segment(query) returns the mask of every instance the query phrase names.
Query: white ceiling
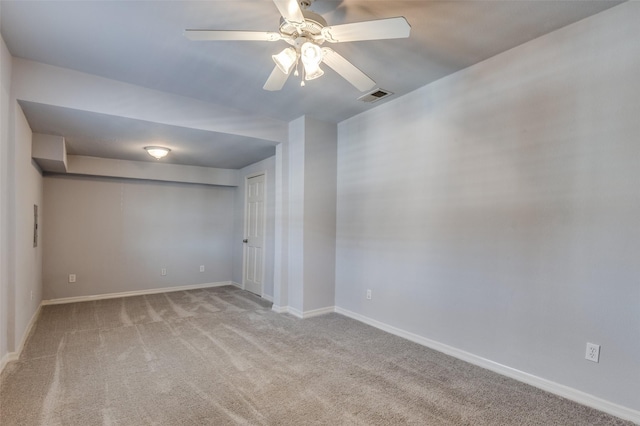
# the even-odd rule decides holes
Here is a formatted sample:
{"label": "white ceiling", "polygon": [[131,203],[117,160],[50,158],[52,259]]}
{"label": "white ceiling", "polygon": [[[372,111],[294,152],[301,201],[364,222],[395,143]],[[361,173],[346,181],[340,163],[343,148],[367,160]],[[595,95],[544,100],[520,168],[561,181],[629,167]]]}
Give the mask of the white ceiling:
{"label": "white ceiling", "polygon": [[[376,106],[356,101],[361,93],[328,68],[324,76],[302,87],[291,77],[280,92],[263,91],[262,87],[274,66],[270,56],[286,46],[286,42],[196,42],[187,40],[182,34],[184,29],[224,29],[278,31],[279,12],[271,0],[238,1],[14,1],[0,0],[0,26],[3,38],[13,56],[79,71],[199,100],[256,115],[287,122],[304,115],[336,123]],[[344,43],[331,46],[376,81],[378,86],[396,93],[385,102],[516,46],[618,4],[613,1],[434,1],[318,0],[310,8],[322,15],[331,25],[397,16],[405,16],[412,27],[410,39]],[[167,162],[213,167],[238,168],[274,154],[274,142],[227,133],[211,132],[22,101],[23,110],[34,131],[66,136],[69,154],[147,161],[141,147],[153,140],[164,140],[174,150]]]}

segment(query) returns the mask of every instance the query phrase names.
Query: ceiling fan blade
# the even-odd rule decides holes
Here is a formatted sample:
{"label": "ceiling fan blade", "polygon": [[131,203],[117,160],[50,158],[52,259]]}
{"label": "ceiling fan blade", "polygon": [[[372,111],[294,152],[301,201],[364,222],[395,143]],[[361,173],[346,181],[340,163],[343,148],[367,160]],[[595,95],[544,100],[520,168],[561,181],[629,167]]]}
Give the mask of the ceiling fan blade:
{"label": "ceiling fan blade", "polygon": [[324,63],[335,71],[351,84],[356,87],[359,91],[363,92],[371,89],[375,87],[376,83],[359,69],[339,54],[331,49],[327,48],[322,48],[324,54],[323,61]]}
{"label": "ceiling fan blade", "polygon": [[278,66],[275,66],[272,72],[263,87],[264,90],[272,91],[276,91],[281,90],[288,78],[290,74],[286,74],[281,71]]}
{"label": "ceiling fan blade", "polygon": [[273,0],[280,13],[288,22],[302,24],[305,20],[299,5],[298,0]]}
{"label": "ceiling fan blade", "polygon": [[276,41],[282,38],[279,33],[273,32],[249,31],[236,31],[214,30],[198,30],[188,29],[184,31],[184,36],[193,41]]}
{"label": "ceiling fan blade", "polygon": [[409,37],[411,27],[404,17],[391,18],[338,25],[326,27],[322,29],[322,34],[327,41],[335,43],[357,41],[386,39],[405,38]]}

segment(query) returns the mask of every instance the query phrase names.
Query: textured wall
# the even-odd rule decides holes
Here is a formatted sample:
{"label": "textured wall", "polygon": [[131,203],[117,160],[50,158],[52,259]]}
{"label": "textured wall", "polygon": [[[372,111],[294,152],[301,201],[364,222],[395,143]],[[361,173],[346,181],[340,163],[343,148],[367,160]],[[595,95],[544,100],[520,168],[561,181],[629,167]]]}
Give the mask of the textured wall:
{"label": "textured wall", "polygon": [[14,207],[12,220],[14,229],[13,239],[13,275],[15,312],[15,337],[13,351],[17,350],[25,337],[29,323],[36,311],[41,300],[42,292],[42,261],[43,257],[42,234],[39,229],[38,247],[34,247],[33,241],[34,235],[34,205],[38,205],[39,214],[39,228],[44,224],[43,215],[43,181],[40,171],[31,158],[31,146],[32,134],[27,121],[20,107],[15,102],[14,107],[14,193]]}
{"label": "textured wall", "polygon": [[334,306],[335,266],[336,141],[336,125],[303,116],[290,123],[289,138],[287,145],[287,160],[288,200],[286,225],[288,237],[287,243],[288,249],[286,262],[288,266],[288,305],[298,316],[306,312]]}
{"label": "textured wall", "polygon": [[[45,180],[45,225],[43,229],[44,254],[43,271],[44,299],[100,294],[227,281],[232,279],[232,244],[234,220],[234,198],[235,188],[121,179],[60,176],[47,176]],[[67,283],[70,272],[77,275],[77,283]],[[167,268],[167,276],[161,276],[161,268]],[[199,265],[205,265],[205,272],[199,272]]]}
{"label": "textured wall", "polygon": [[[640,42],[640,5],[631,1],[516,48],[339,124],[337,228],[336,305],[354,312],[493,361],[568,386],[633,409],[640,410],[640,226],[640,119]],[[595,364],[584,360],[586,341],[602,344],[601,363]],[[366,288],[373,289],[373,300],[365,300]]]}
{"label": "textured wall", "polygon": [[21,109],[12,97],[11,82],[13,60],[2,39],[0,39],[0,163],[0,242],[1,246],[0,263],[0,369],[10,355],[18,350],[25,337],[28,326],[36,311],[41,299],[41,277],[42,253],[41,246],[33,248],[33,204],[42,207],[42,178],[38,168],[31,161],[31,131]]}
{"label": "textured wall", "polygon": [[4,357],[8,354],[9,292],[10,279],[9,274],[9,232],[10,228],[8,218],[9,214],[9,201],[8,197],[9,189],[9,146],[10,142],[9,135],[9,113],[11,82],[11,72],[12,58],[3,40],[0,35],[0,368]]}
{"label": "textured wall", "polygon": [[316,120],[306,117],[305,121],[304,162],[304,282],[304,312],[333,306],[335,302],[335,253],[336,210],[337,125]]}

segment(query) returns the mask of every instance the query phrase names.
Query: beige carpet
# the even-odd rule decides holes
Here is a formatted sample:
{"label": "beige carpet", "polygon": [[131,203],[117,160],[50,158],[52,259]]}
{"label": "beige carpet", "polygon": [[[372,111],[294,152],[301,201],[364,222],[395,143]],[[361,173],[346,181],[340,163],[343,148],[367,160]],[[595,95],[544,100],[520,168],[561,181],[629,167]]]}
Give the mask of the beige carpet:
{"label": "beige carpet", "polygon": [[243,424],[260,425],[386,425],[405,424],[428,425],[613,425],[631,424],[439,353],[336,314],[303,320],[272,312],[268,302],[233,287],[214,288],[44,307],[20,360],[7,366],[0,381],[0,424],[5,425],[213,425]]}

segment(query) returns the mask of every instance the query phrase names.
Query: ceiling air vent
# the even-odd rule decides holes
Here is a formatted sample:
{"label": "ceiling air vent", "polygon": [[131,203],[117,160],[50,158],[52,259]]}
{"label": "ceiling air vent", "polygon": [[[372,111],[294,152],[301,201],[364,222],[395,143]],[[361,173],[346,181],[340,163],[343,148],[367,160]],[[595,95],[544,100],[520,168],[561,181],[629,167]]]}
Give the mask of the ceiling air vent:
{"label": "ceiling air vent", "polygon": [[378,88],[373,91],[358,98],[358,100],[369,103],[372,103],[389,96],[393,94],[393,92]]}

